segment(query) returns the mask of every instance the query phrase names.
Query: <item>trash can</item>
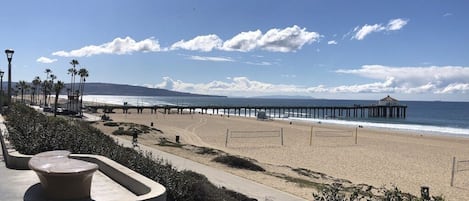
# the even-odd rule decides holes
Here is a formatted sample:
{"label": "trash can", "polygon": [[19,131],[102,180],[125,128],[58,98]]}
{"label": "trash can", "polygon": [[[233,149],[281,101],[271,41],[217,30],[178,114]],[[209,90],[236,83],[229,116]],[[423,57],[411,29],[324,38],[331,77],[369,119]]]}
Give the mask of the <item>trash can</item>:
{"label": "trash can", "polygon": [[425,186],[421,186],[421,198],[425,201],[430,201],[430,196],[429,187]]}

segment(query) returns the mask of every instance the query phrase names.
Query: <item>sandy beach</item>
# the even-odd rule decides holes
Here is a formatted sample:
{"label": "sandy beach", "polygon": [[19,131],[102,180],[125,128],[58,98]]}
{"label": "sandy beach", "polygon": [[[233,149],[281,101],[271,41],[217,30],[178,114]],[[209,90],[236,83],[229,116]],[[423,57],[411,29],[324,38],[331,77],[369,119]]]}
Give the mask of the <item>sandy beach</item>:
{"label": "sandy beach", "polygon": [[[313,123],[282,121],[284,120],[262,121],[251,118],[215,115],[187,114],[151,114],[149,110],[144,110],[142,115],[130,109],[131,114],[125,114],[116,109],[116,113],[108,114],[114,122],[130,122],[150,126],[151,122],[162,132],[153,131],[139,136],[139,142],[186,158],[219,168],[232,173],[311,200],[314,190],[308,182],[293,182],[295,178],[299,181],[308,181],[322,183],[338,182],[350,186],[370,185],[378,188],[384,186],[390,188],[395,185],[404,192],[420,195],[420,186],[429,186],[431,195],[442,195],[448,200],[469,200],[469,172],[456,172],[453,188],[450,186],[453,156],[458,160],[469,160],[469,138],[429,135],[382,129],[359,128]],[[231,168],[211,161],[212,155],[195,153],[192,146],[177,147],[159,146],[159,140],[163,137],[174,142],[177,134],[182,144],[213,148],[230,154],[255,159],[267,172],[256,172]],[[111,134],[117,127],[103,126],[103,122],[94,124],[107,134]],[[459,162],[459,168],[463,169],[465,164]],[[130,139],[130,135],[120,137]],[[228,144],[226,138],[228,128]],[[359,132],[355,140],[355,132]],[[469,168],[467,162],[465,168]]]}

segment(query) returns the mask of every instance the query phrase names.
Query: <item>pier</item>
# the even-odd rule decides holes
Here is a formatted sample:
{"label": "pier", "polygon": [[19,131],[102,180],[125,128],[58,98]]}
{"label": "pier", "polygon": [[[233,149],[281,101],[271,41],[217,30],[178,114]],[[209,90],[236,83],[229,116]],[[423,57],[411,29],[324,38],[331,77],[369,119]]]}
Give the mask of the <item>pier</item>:
{"label": "pier", "polygon": [[125,104],[121,106],[117,105],[102,105],[88,106],[87,110],[94,112],[101,110],[105,113],[112,113],[116,110],[122,110],[123,113],[128,113],[128,109],[136,109],[137,113],[143,113],[144,108],[150,110],[152,114],[155,113],[160,112],[164,114],[194,114],[198,113],[202,114],[223,115],[231,115],[257,117],[260,111],[264,115],[271,118],[286,118],[290,117],[303,118],[337,119],[380,118],[406,118],[407,114],[407,106],[400,104],[398,100],[393,98],[388,95],[388,96],[378,101],[378,104],[366,105],[340,106],[191,106],[169,105],[141,106],[133,106]]}
{"label": "pier", "polygon": [[346,106],[186,106],[166,105],[144,106],[136,106],[98,105],[93,106],[87,106],[88,110],[95,112],[101,110],[105,113],[111,113],[119,110],[127,114],[129,109],[133,109],[137,111],[137,113],[143,113],[143,110],[150,110],[152,114],[159,112],[165,114],[197,114],[195,113],[218,115],[257,116],[258,112],[265,112],[266,115],[272,118],[285,118],[289,117],[306,118],[338,119],[339,118],[406,118],[407,106],[403,105],[374,105],[364,106],[360,105]]}

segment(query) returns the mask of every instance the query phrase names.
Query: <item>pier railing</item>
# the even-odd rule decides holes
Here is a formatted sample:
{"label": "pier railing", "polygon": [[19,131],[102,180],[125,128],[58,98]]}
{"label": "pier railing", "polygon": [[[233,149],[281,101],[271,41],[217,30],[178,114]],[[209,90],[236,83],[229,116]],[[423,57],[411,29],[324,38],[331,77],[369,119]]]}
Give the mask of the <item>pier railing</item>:
{"label": "pier railing", "polygon": [[219,114],[245,116],[257,116],[258,113],[262,111],[268,116],[274,118],[284,118],[288,117],[307,118],[321,118],[326,119],[331,118],[335,119],[346,118],[406,118],[407,112],[407,105],[371,105],[365,106],[361,105],[345,106],[186,106],[166,105],[144,106],[132,106],[126,105],[122,106],[114,105],[95,105],[93,106],[87,106],[88,110],[95,112],[101,110],[106,113],[111,113],[115,110],[122,110],[123,113],[128,113],[128,109],[136,109],[138,113],[143,113],[143,109],[149,109],[152,113],[161,112],[165,114],[175,113],[180,114],[193,114],[197,113],[219,115]]}

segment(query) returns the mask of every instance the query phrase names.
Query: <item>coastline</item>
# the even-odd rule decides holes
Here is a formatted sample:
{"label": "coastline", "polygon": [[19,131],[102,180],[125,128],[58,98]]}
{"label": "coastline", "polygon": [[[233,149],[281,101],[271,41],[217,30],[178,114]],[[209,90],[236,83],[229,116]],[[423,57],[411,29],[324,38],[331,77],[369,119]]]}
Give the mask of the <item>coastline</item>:
{"label": "coastline", "polygon": [[[464,136],[469,137],[469,124],[463,123],[462,119],[466,119],[468,116],[463,114],[464,107],[457,111],[448,111],[440,108],[436,113],[422,114],[422,107],[427,111],[426,105],[430,102],[424,102],[417,104],[411,101],[413,113],[419,113],[408,117],[404,120],[391,118],[390,119],[382,118],[335,119],[311,118],[297,118],[291,117],[284,120],[289,121],[299,121],[329,123],[337,125],[361,126],[369,128],[388,129],[395,131],[412,132],[428,135]],[[226,104],[230,105],[235,104],[260,104],[264,99],[250,99],[228,98],[221,99],[217,98],[204,98],[172,97],[118,96],[99,96],[93,95],[91,96],[85,96],[84,100],[90,105],[102,104],[121,105],[125,102],[135,106],[170,105],[177,105],[206,104],[211,105]],[[443,112],[449,113],[447,114],[462,113],[456,116],[446,119],[437,117]],[[290,104],[304,104],[309,105],[313,103],[298,100]],[[290,100],[276,100],[273,102],[268,102],[268,104],[284,104],[278,101],[292,101]],[[326,100],[317,100],[319,104],[331,104]],[[340,101],[336,103],[340,105],[344,104],[344,100],[329,100],[332,101]],[[358,99],[350,102],[350,104],[355,103],[361,103]],[[366,100],[364,104],[371,104],[371,102]],[[210,109],[206,113],[212,113]],[[237,116],[237,114],[229,114],[233,116]],[[426,117],[426,121],[421,119]],[[202,112],[197,109],[196,112]],[[436,119],[432,120],[434,116]],[[239,103],[236,101],[242,101]]]}
{"label": "coastline", "polygon": [[359,126],[377,130],[389,130],[393,132],[412,133],[416,134],[431,135],[441,136],[458,137],[469,138],[469,129],[448,127],[435,126],[431,125],[404,124],[388,123],[380,123],[360,121],[337,120],[319,119],[293,118],[286,119],[277,119],[288,121],[290,120],[299,122],[312,123],[316,123],[320,122],[323,124],[343,126],[355,127]]}
{"label": "coastline", "polygon": [[[108,115],[116,122],[130,122],[147,125],[154,121],[156,128],[160,129],[164,134],[152,133],[140,136],[141,143],[219,168],[232,173],[308,199],[312,198],[312,189],[279,178],[278,175],[286,175],[292,177],[300,177],[297,173],[291,172],[291,168],[303,168],[313,171],[323,173],[333,178],[348,180],[357,185],[362,183],[371,185],[375,187],[395,185],[405,192],[409,192],[415,195],[419,195],[421,186],[429,186],[432,195],[438,195],[443,194],[447,200],[461,200],[469,197],[469,193],[465,188],[469,189],[468,183],[463,181],[468,174],[463,172],[458,174],[455,182],[458,187],[449,187],[451,171],[451,160],[453,156],[463,159],[469,155],[468,139],[460,136],[422,135],[418,133],[366,127],[360,129],[358,135],[358,144],[354,144],[353,137],[314,137],[311,146],[309,145],[311,128],[327,130],[345,130],[348,135],[354,132],[355,127],[325,123],[319,124],[297,121],[292,122],[275,120],[271,121],[258,121],[254,118],[250,118],[231,116],[191,114],[152,114],[144,110],[143,114],[137,114],[133,110],[130,114],[114,113]],[[262,166],[267,168],[270,175],[249,171],[234,169],[211,161],[210,156],[196,154],[186,149],[157,146],[158,140],[162,136],[174,142],[176,134],[181,137],[181,143],[213,148],[234,155],[255,159]],[[226,128],[236,130],[269,130],[283,128],[285,137],[285,146],[279,145],[278,138],[232,139],[228,147],[224,147]],[[116,128],[102,126],[102,121],[97,127],[108,135]],[[129,139],[129,136],[120,136]]]}

